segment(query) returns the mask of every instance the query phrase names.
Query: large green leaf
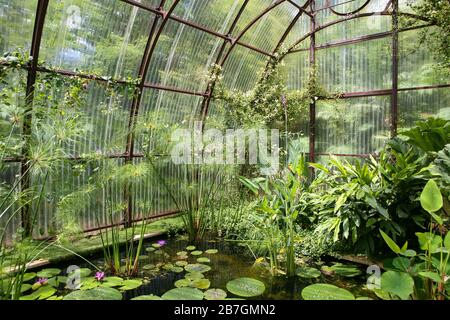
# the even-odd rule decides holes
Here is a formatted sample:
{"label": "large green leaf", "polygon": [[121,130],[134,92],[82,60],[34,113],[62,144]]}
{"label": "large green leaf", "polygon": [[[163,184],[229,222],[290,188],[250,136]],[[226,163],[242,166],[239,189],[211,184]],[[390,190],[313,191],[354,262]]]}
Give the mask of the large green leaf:
{"label": "large green leaf", "polygon": [[353,294],[347,290],[338,287],[330,284],[314,284],[309,286],[308,286],[303,289],[301,295],[304,300],[356,300]]}
{"label": "large green leaf", "polygon": [[37,273],[37,277],[42,278],[50,278],[60,274],[61,272],[61,270],[57,268],[48,268],[42,270]]}
{"label": "large green leaf", "polygon": [[359,275],[362,273],[360,269],[354,265],[348,265],[340,263],[335,263],[330,269],[336,274],[340,276],[347,277],[354,277]]}
{"label": "large green leaf", "polygon": [[381,230],[379,230],[384,240],[389,247],[394,253],[399,254],[400,254],[401,250],[399,246],[385,233]]}
{"label": "large green leaf", "polygon": [[265,289],[264,283],[256,279],[246,277],[242,277],[229,281],[226,285],[227,290],[236,295],[243,297],[253,297],[258,296],[264,293]]}
{"label": "large green leaf", "polygon": [[227,297],[227,293],[224,290],[220,289],[210,289],[204,292],[204,296],[206,300],[223,300]]}
{"label": "large green leaf", "polygon": [[42,286],[38,289],[32,293],[28,295],[20,297],[20,300],[43,300],[48,298],[53,295],[56,291],[56,289],[51,286],[47,285],[46,286]]}
{"label": "large green leaf", "polygon": [[194,288],[187,287],[183,287],[181,288],[177,288],[170,290],[164,294],[162,295],[162,299],[167,300],[202,300],[203,298],[203,292],[198,289]]}
{"label": "large green leaf", "polygon": [[74,291],[65,296],[63,300],[122,300],[122,294],[117,289],[106,287],[98,287],[90,290],[80,291]]}
{"label": "large green leaf", "polygon": [[442,243],[442,238],[438,235],[436,235],[430,232],[425,232],[423,233],[417,232],[416,235],[418,238],[419,243],[422,250],[424,250],[428,251],[432,253],[436,253],[440,247]]}
{"label": "large green leaf", "polygon": [[444,239],[444,244],[445,248],[450,249],[450,232],[447,232],[447,233]]}
{"label": "large green leaf", "polygon": [[198,272],[203,273],[208,271],[211,270],[211,267],[207,265],[203,264],[195,263],[197,264],[189,264],[184,267],[187,272]]}
{"label": "large green leaf", "polygon": [[123,290],[132,290],[137,288],[141,286],[143,282],[139,279],[131,279],[123,281],[122,286],[118,289]]}
{"label": "large green leaf", "polygon": [[321,276],[321,272],[317,269],[312,267],[299,267],[296,271],[297,276],[304,278],[317,278]]}
{"label": "large green leaf", "polygon": [[386,292],[393,294],[399,297],[403,300],[407,300],[414,291],[414,281],[412,277],[408,274],[403,272],[392,271],[388,271],[383,273],[381,277],[381,289]]}
{"label": "large green leaf", "polygon": [[141,295],[143,296],[139,296],[131,299],[132,300],[163,300],[162,298],[155,295]]}
{"label": "large green leaf", "polygon": [[443,199],[440,190],[435,181],[431,179],[427,183],[422,192],[420,196],[420,201],[423,208],[430,213],[436,212],[442,208],[443,204]]}

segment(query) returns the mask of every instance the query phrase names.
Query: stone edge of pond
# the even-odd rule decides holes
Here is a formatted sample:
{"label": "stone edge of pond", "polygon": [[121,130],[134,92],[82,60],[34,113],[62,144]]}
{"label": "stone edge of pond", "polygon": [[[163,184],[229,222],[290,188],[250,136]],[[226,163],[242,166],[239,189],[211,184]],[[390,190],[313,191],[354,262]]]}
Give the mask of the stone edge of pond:
{"label": "stone edge of pond", "polygon": [[[77,255],[88,256],[98,252],[101,252],[103,247],[101,241],[100,234],[83,237],[66,245],[67,250],[61,248],[56,246],[51,246],[48,248],[32,262],[26,265],[28,270],[29,270],[53,264],[55,264],[77,258]],[[160,219],[150,223],[146,226],[146,231],[144,235],[144,239],[149,239],[163,235],[168,233],[169,229],[163,224],[176,225],[182,223],[180,216],[174,216]],[[6,267],[6,274],[13,271],[12,267]],[[138,241],[140,237],[138,235],[134,237],[134,241]],[[119,232],[124,232],[124,228]],[[125,241],[121,241],[121,243],[125,243]]]}

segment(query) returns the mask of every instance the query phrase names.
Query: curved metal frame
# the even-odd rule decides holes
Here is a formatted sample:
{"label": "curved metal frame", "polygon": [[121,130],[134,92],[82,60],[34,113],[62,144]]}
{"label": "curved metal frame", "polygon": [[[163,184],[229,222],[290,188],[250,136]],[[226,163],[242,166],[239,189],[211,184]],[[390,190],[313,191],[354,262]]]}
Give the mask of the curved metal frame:
{"label": "curved metal frame", "polygon": [[[236,46],[242,46],[269,57],[273,57],[276,52],[288,36],[303,13],[310,17],[313,25],[311,31],[294,42],[288,49],[286,55],[299,51],[296,47],[303,41],[309,37],[313,38],[317,32],[339,23],[364,17],[380,15],[391,15],[393,20],[393,31],[370,35],[336,43],[322,46],[324,48],[339,45],[343,45],[392,36],[393,53],[392,90],[376,90],[369,92],[360,92],[344,94],[343,98],[348,98],[366,96],[387,95],[392,94],[392,135],[396,130],[397,104],[396,96],[399,91],[427,89],[442,87],[450,87],[450,84],[399,89],[397,76],[398,33],[404,30],[398,29],[398,16],[407,16],[427,22],[427,25],[405,29],[410,30],[431,25],[427,19],[413,14],[398,11],[398,0],[391,0],[382,12],[359,13],[369,4],[370,0],[366,1],[360,8],[348,13],[341,13],[332,8],[347,2],[331,6],[328,0],[325,8],[314,8],[314,0],[307,0],[303,7],[290,0],[277,0],[252,19],[236,37],[231,36],[250,0],[244,0],[226,35],[222,34],[202,25],[177,17],[173,13],[181,0],[175,0],[167,11],[164,11],[165,0],[161,0],[159,8],[153,8],[134,0],[119,0],[123,2],[155,14],[153,22],[138,73],[141,80],[138,86],[130,108],[129,125],[125,154],[119,154],[105,155],[109,158],[124,158],[128,163],[134,158],[142,157],[142,154],[134,154],[134,132],[142,98],[143,89],[148,88],[171,91],[183,94],[196,95],[204,97],[201,110],[201,116],[204,121],[208,113],[208,109],[215,86],[215,82],[209,83],[205,93],[197,92],[145,82],[145,77],[149,70],[152,57],[159,39],[168,21],[172,20],[217,37],[224,40],[215,60],[222,68]],[[250,44],[241,41],[242,37],[264,16],[283,3],[289,3],[296,7],[299,11],[286,29],[272,52],[267,52]],[[38,0],[30,54],[34,59],[26,68],[28,72],[26,92],[26,108],[32,111],[34,88],[37,72],[48,72],[51,71],[38,66],[39,53],[43,29],[48,6],[50,0]],[[22,157],[5,160],[12,162],[21,161],[21,174],[25,176],[21,187],[26,190],[30,185],[28,174],[28,150],[24,148]],[[315,13],[326,9],[343,18],[318,26],[314,22]],[[105,81],[102,77],[83,74],[65,70],[55,70],[59,74],[67,76],[77,76],[96,81]],[[23,129],[24,134],[29,136],[31,132],[32,114],[28,112],[24,120]],[[127,211],[127,223],[131,223],[131,215],[132,209],[131,196],[128,189],[125,193],[129,200],[129,205]],[[31,230],[27,216],[27,209],[22,214],[22,222],[26,232]],[[310,62],[314,63],[313,59],[315,50],[322,49],[311,41],[310,52]],[[231,44],[230,48],[225,52],[227,43]],[[314,148],[312,144],[312,152],[314,156]],[[77,159],[76,155],[69,159]],[[387,11],[392,7],[392,12]],[[310,11],[306,10],[310,5]]]}

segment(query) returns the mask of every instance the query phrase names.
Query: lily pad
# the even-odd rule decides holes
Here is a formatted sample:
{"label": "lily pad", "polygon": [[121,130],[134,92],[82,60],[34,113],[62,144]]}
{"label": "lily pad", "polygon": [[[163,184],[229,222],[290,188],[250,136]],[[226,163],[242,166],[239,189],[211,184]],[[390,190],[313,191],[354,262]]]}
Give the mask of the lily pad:
{"label": "lily pad", "polygon": [[338,287],[333,285],[327,284],[315,284],[308,286],[303,289],[301,294],[304,300],[354,300],[355,298],[352,293],[347,290]]}
{"label": "lily pad", "polygon": [[197,256],[203,254],[203,251],[195,250],[197,251],[193,251],[192,250],[191,255]]}
{"label": "lily pad", "polygon": [[227,297],[227,293],[224,290],[220,289],[208,289],[208,290],[204,292],[204,298],[207,300],[223,300]]}
{"label": "lily pad", "polygon": [[37,275],[36,273],[32,272],[28,273],[25,273],[23,276],[23,282],[27,282],[34,279]]}
{"label": "lily pad", "polygon": [[176,266],[174,266],[169,270],[176,273],[180,273],[184,271],[184,268],[182,267]]}
{"label": "lily pad", "polygon": [[113,287],[122,286],[124,282],[124,281],[122,278],[114,276],[109,276],[111,277],[106,277],[101,284],[104,287]]}
{"label": "lily pad", "polygon": [[203,273],[208,271],[211,270],[211,267],[207,265],[203,264],[196,263],[198,264],[189,264],[185,266],[185,270],[188,272],[198,272]]}
{"label": "lily pad", "polygon": [[190,286],[195,288],[204,290],[209,288],[211,283],[210,284],[210,280],[206,279],[196,279],[195,281],[194,279],[190,285]]}
{"label": "lily pad", "polygon": [[41,287],[32,293],[31,294],[20,297],[20,300],[43,300],[48,298],[52,296],[56,291],[56,289],[50,286],[41,286]]}
{"label": "lily pad", "polygon": [[139,296],[131,299],[132,300],[164,300],[160,297],[155,295],[141,295],[143,296]]}
{"label": "lily pad", "polygon": [[131,279],[123,281],[123,286],[118,289],[122,290],[132,290],[137,288],[141,286],[142,284],[142,280],[136,279]]}
{"label": "lily pad", "polygon": [[74,291],[65,296],[62,300],[122,300],[122,294],[117,289],[106,287],[99,287],[90,290],[82,291]]}
{"label": "lily pad", "polygon": [[145,265],[141,268],[144,270],[150,270],[155,269],[156,266],[153,264],[148,264],[146,265]]}
{"label": "lily pad", "polygon": [[193,251],[197,248],[194,246],[188,246],[187,245],[186,250],[191,251]]}
{"label": "lily pad", "polygon": [[337,274],[337,275],[345,277],[354,277],[359,275],[363,272],[357,267],[353,265],[349,265],[338,263],[337,263],[330,267],[332,268],[329,268]]}
{"label": "lily pad", "polygon": [[188,262],[186,261],[176,261],[175,264],[176,265],[180,267],[184,267],[184,266],[188,265]]}
{"label": "lily pad", "polygon": [[186,251],[179,251],[181,252],[177,252],[176,255],[179,256],[187,256],[188,252]]}
{"label": "lily pad", "polygon": [[296,273],[299,277],[311,279],[313,278],[317,278],[321,276],[321,272],[317,269],[312,267],[301,267],[296,270]]}
{"label": "lily pad", "polygon": [[218,250],[216,249],[209,249],[204,252],[207,254],[214,254],[218,253]]}
{"label": "lily pad", "polygon": [[403,300],[407,300],[414,291],[414,280],[410,275],[403,272],[389,271],[383,273],[381,277],[381,289],[386,292],[397,295],[399,297]]}
{"label": "lily pad", "polygon": [[158,248],[163,247],[158,243],[153,243],[152,246],[154,248]]}
{"label": "lily pad", "polygon": [[175,287],[179,288],[186,287],[190,287],[192,282],[192,280],[190,279],[182,279],[178,280],[174,283]]}
{"label": "lily pad", "polygon": [[21,293],[23,293],[27,291],[33,287],[31,286],[33,285],[29,284],[24,283],[23,285],[22,283],[21,289]]}
{"label": "lily pad", "polygon": [[156,249],[153,247],[148,247],[144,250],[147,252],[154,252]]}
{"label": "lily pad", "polygon": [[227,290],[234,294],[238,296],[245,297],[251,297],[258,296],[264,293],[265,289],[264,283],[256,279],[246,277],[242,277],[229,281],[226,285]]}
{"label": "lily pad", "polygon": [[79,268],[81,269],[77,269],[68,274],[68,276],[73,276],[77,274],[79,272],[80,277],[82,277],[82,278],[90,276],[92,272],[89,268]]}
{"label": "lily pad", "polygon": [[201,279],[205,277],[204,276],[203,273],[197,272],[190,272],[185,274],[185,278],[191,280]]}
{"label": "lily pad", "polygon": [[184,288],[177,288],[170,290],[161,296],[165,300],[203,300],[203,293],[201,290],[194,288],[186,287],[182,287]]}
{"label": "lily pad", "polygon": [[201,258],[197,258],[197,262],[202,263],[209,263],[211,262],[209,258],[205,257],[199,257]]}
{"label": "lily pad", "polygon": [[42,278],[50,278],[59,275],[61,272],[61,270],[57,268],[48,268],[42,270],[37,273],[37,277]]}

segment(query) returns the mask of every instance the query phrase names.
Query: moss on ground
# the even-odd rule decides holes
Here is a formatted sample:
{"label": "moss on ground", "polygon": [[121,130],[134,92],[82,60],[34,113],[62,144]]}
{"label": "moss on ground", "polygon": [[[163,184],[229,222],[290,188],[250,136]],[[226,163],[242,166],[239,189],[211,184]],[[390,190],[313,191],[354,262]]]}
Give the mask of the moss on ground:
{"label": "moss on ground", "polygon": [[[34,241],[29,249],[35,256],[35,261],[40,259],[48,261],[50,265],[75,258],[78,256],[87,257],[102,250],[103,247],[100,235],[98,234],[91,236],[62,242],[60,241],[47,241],[44,243],[41,241]],[[156,236],[164,234],[172,230],[177,230],[182,228],[183,223],[181,217],[177,216],[177,217],[166,218],[148,223],[145,229],[145,235],[151,235]],[[128,236],[128,240],[131,234],[130,228],[119,230],[119,238],[123,244]],[[140,225],[137,225],[135,231],[135,235],[139,235],[140,229]],[[7,258],[7,260],[12,261],[16,260],[12,257]],[[3,261],[7,264],[3,267],[8,267],[7,261]]]}

